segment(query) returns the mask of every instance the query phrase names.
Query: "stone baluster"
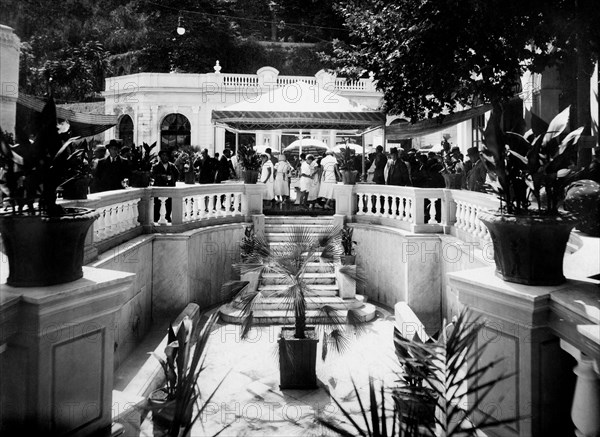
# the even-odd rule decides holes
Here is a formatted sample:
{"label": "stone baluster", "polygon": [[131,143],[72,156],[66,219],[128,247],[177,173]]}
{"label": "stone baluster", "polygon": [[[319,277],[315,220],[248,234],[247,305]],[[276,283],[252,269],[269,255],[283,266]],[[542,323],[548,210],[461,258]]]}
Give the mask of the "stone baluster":
{"label": "stone baluster", "polygon": [[95,241],[100,242],[106,238],[106,226],[105,222],[106,208],[99,208],[98,211],[99,215],[95,223]]}
{"label": "stone baluster", "polygon": [[107,208],[105,217],[106,219],[106,238],[111,238],[114,234],[115,236],[115,225],[116,227],[115,218],[115,205],[112,205]]}
{"label": "stone baluster", "polygon": [[459,222],[458,228],[462,230],[466,230],[466,205],[464,202],[460,201],[461,202],[458,202],[459,207],[459,211],[458,218],[459,216],[458,224]]}
{"label": "stone baluster", "polygon": [[367,196],[367,204],[368,206],[366,215],[372,215],[373,213],[373,195],[369,194]]}
{"label": "stone baluster", "polygon": [[358,194],[357,200],[357,204],[358,208],[357,215],[364,215],[364,210],[363,212],[364,206],[364,194]]}
{"label": "stone baluster", "polygon": [[574,434],[578,437],[597,437],[600,433],[600,389],[598,376],[594,370],[593,361],[582,354],[579,359],[574,371],[577,376],[576,384],[571,412],[571,417],[576,429]]}
{"label": "stone baluster", "polygon": [[477,234],[477,223],[478,219],[477,218],[477,213],[475,205],[470,205],[469,229],[469,231],[472,235],[476,236]]}
{"label": "stone baluster", "polygon": [[429,198],[430,205],[429,206],[429,213],[430,217],[428,221],[428,224],[437,224],[436,215],[437,211],[436,210],[436,203],[437,199],[435,198]]}
{"label": "stone baluster", "polygon": [[127,221],[127,213],[128,215],[127,206],[127,202],[122,202],[117,205],[117,230],[116,235],[126,231]]}
{"label": "stone baluster", "polygon": [[199,219],[201,214],[200,203],[201,197],[199,196],[194,196],[192,199],[192,210],[191,214],[193,220],[197,220]]}
{"label": "stone baluster", "polygon": [[215,200],[215,196],[213,195],[209,195],[208,198],[209,199],[208,204],[208,216],[210,217],[214,217],[216,214],[215,207],[216,209]]}
{"label": "stone baluster", "polygon": [[159,213],[159,217],[158,224],[161,225],[166,225],[169,223],[166,219],[166,201],[169,197],[161,197],[157,198],[159,199],[161,203]]}
{"label": "stone baluster", "polygon": [[375,215],[377,216],[381,216],[383,215],[382,210],[381,197],[380,195],[376,195],[375,200]]}
{"label": "stone baluster", "polygon": [[405,216],[405,220],[409,222],[413,222],[414,220],[414,210],[413,212],[414,204],[413,199],[407,197],[406,200]]}
{"label": "stone baluster", "polygon": [[392,208],[390,199],[392,198],[389,196],[383,196],[383,216],[386,217],[390,217],[392,216],[390,212],[390,211]]}
{"label": "stone baluster", "polygon": [[398,214],[396,218],[399,220],[400,220],[404,221],[405,211],[405,199],[401,196],[397,198],[398,204]]}
{"label": "stone baluster", "polygon": [[185,208],[184,217],[184,221],[188,222],[193,220],[193,197],[189,196],[184,198],[184,204]]}
{"label": "stone baluster", "polygon": [[131,228],[133,228],[137,227],[139,222],[138,217],[139,219],[138,199],[134,199],[132,202],[131,209]]}
{"label": "stone baluster", "polygon": [[233,199],[235,195],[234,193],[227,193],[226,195],[225,204],[224,202],[226,210],[225,211],[225,215],[229,216],[233,215],[232,212]]}

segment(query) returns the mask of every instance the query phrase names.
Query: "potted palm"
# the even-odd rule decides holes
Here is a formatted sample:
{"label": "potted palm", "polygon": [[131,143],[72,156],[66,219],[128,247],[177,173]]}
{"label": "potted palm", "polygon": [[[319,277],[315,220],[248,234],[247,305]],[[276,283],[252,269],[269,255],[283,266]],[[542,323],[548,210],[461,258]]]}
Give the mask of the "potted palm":
{"label": "potted palm", "polygon": [[[319,339],[323,339],[322,359],[326,358],[329,350],[342,352],[347,343],[346,326],[355,326],[360,322],[355,310],[348,308],[346,317],[341,316],[332,306],[324,305],[318,308],[319,318],[324,323],[317,326],[307,326],[307,314],[308,302],[319,295],[306,280],[309,263],[320,260],[326,260],[333,266],[334,259],[341,255],[340,232],[338,228],[331,228],[321,236],[314,235],[310,229],[301,227],[293,227],[287,233],[287,241],[281,245],[272,245],[263,237],[259,235],[254,236],[251,244],[246,247],[247,252],[242,267],[247,266],[266,273],[276,273],[280,275],[280,284],[285,287],[268,295],[259,289],[244,288],[234,298],[244,315],[242,327],[242,338],[246,338],[253,323],[254,307],[265,297],[281,297],[281,308],[294,316],[294,326],[282,326],[279,340],[280,388],[285,389],[308,389],[316,387],[316,358]],[[354,269],[339,270],[355,280],[361,280]]]}
{"label": "potted palm", "polygon": [[[175,437],[187,436],[222,383],[224,379],[220,381],[214,390],[207,398],[200,402],[200,391],[198,387],[198,380],[204,368],[204,361],[206,357],[206,350],[209,338],[218,318],[217,314],[212,314],[203,326],[199,318],[195,323],[186,315],[175,330],[170,323],[168,331],[167,345],[162,356],[154,352],[150,353],[159,361],[164,373],[164,385],[152,392],[148,398],[146,408],[152,412],[154,422],[167,428],[166,436]],[[196,404],[197,409],[193,411]]]}
{"label": "potted palm", "polygon": [[74,175],[71,180],[64,183],[62,187],[62,198],[68,200],[82,200],[87,199],[87,195],[89,190],[89,186],[92,179],[92,169],[91,165],[93,157],[93,141],[88,142],[85,138],[85,140],[73,142],[69,148],[69,152],[74,160]]}
{"label": "potted palm", "polygon": [[7,196],[0,214],[0,230],[9,264],[8,284],[14,286],[43,286],[63,283],[81,278],[85,238],[88,230],[98,215],[93,210],[82,208],[66,208],[57,203],[57,190],[77,175],[77,157],[68,150],[74,139],[63,141],[57,129],[56,106],[51,96],[40,114],[38,122],[30,125],[31,131],[25,131],[17,120],[16,144],[10,144],[11,139],[4,135],[0,141],[0,163],[3,175],[3,191]]}
{"label": "potted palm", "polygon": [[343,255],[340,256],[341,262],[344,265],[354,265],[356,257],[354,247],[357,243],[353,239],[353,227],[344,226],[341,231],[341,241],[343,249]]}
{"label": "potted palm", "polygon": [[242,170],[244,181],[244,183],[251,184],[257,184],[259,173],[261,166],[261,158],[252,147],[244,144],[239,146],[237,153],[238,162]]}
{"label": "potted palm", "polygon": [[354,185],[359,171],[354,169],[354,155],[353,150],[349,147],[343,147],[336,157],[338,161],[338,166],[340,171],[342,175],[342,182],[347,185]]}
{"label": "potted palm", "polygon": [[561,112],[548,125],[536,116],[531,130],[522,135],[516,132],[505,132],[500,128],[501,108],[494,106],[484,133],[485,148],[482,153],[488,173],[492,180],[491,188],[500,198],[500,210],[481,213],[479,217],[488,228],[493,243],[497,275],[506,281],[532,285],[555,285],[566,281],[563,272],[563,257],[570,233],[577,222],[574,216],[559,209],[560,202],[568,176],[576,163],[577,145],[584,128],[570,131],[570,106]]}
{"label": "potted palm", "polygon": [[148,187],[150,184],[150,176],[152,164],[152,157],[151,153],[157,143],[155,142],[150,145],[144,143],[140,146],[133,145],[131,152],[131,178],[130,182],[132,187]]}
{"label": "potted palm", "polygon": [[[471,435],[480,435],[484,430],[516,422],[520,418],[497,419],[485,411],[489,394],[494,386],[514,375],[503,373],[497,373],[494,369],[502,359],[495,359],[484,365],[478,364],[487,345],[477,340],[486,324],[478,318],[473,317],[468,309],[464,309],[454,321],[443,329],[437,338],[424,343],[419,340],[408,340],[396,331],[394,341],[401,370],[397,372],[397,383],[389,387],[383,383],[378,390],[373,379],[369,379],[369,403],[362,400],[358,389],[354,386],[359,412],[364,419],[365,425],[359,424],[353,417],[353,412],[333,397],[333,401],[351,425],[345,425],[330,416],[318,416],[317,420],[323,425],[343,436],[415,437],[442,435],[448,437]],[[392,406],[386,408],[386,401]]]}

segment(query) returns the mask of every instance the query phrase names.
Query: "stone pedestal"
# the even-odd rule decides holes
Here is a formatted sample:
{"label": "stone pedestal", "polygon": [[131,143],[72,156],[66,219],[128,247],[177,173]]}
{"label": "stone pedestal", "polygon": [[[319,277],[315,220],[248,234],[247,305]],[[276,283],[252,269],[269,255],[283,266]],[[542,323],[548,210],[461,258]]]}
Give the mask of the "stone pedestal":
{"label": "stone pedestal", "polygon": [[16,325],[15,333],[7,340],[4,351],[0,356],[0,420],[3,436],[18,429],[19,434],[62,436],[87,436],[93,433],[111,432],[111,402],[113,383],[114,318],[135,275],[127,273],[84,267],[84,277],[73,282],[47,287],[16,288],[0,284],[0,306],[18,296],[18,315],[12,319]]}
{"label": "stone pedestal", "polygon": [[502,358],[500,365],[493,368],[489,374],[492,378],[505,373],[513,375],[495,386],[490,393],[482,402],[482,410],[498,419],[523,418],[517,422],[485,431],[488,436],[513,436],[526,437],[531,436],[572,435],[572,425],[570,415],[573,381],[572,372],[573,364],[571,358],[561,350],[559,339],[549,327],[551,293],[574,286],[571,281],[558,286],[541,287],[527,286],[503,281],[496,276],[493,266],[448,274],[449,282],[458,295],[459,301],[470,308],[486,322],[479,339],[479,345],[488,344],[478,363],[469,363],[475,366],[484,366],[493,359]]}

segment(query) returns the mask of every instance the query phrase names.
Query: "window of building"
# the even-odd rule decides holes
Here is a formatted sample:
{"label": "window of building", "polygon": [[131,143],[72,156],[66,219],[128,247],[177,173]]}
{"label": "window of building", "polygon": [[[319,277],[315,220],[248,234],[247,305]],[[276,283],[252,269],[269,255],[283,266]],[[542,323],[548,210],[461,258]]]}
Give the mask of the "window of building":
{"label": "window of building", "polygon": [[129,115],[123,115],[119,121],[118,125],[118,129],[117,138],[121,139],[123,146],[131,147],[133,144],[134,127],[132,119]]}
{"label": "window of building", "polygon": [[189,120],[184,116],[180,114],[169,114],[164,119],[161,125],[161,149],[175,149],[184,146],[190,145],[191,141],[191,132]]}
{"label": "window of building", "polygon": [[485,128],[485,115],[483,114],[473,118],[471,123],[472,127],[472,147],[476,147],[479,149],[482,143],[483,135],[483,131]]}

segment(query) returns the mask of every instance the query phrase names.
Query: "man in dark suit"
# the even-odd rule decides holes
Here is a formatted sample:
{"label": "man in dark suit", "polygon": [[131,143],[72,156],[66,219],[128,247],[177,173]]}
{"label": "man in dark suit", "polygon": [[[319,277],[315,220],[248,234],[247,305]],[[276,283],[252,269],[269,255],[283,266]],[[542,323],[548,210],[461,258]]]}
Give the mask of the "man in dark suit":
{"label": "man in dark suit", "polygon": [[387,185],[410,186],[411,184],[408,167],[402,160],[399,156],[398,149],[394,147],[390,150],[391,158],[388,162],[387,181]]}
{"label": "man in dark suit", "polygon": [[[179,172],[177,168],[173,163],[169,162],[169,153],[166,149],[159,152],[159,157],[160,161],[152,167],[151,176],[154,181],[154,186],[161,187],[174,187],[179,177]],[[160,218],[160,213],[161,201],[155,197],[154,202],[154,222],[158,222]],[[168,198],[165,203],[166,209],[166,220],[171,223],[172,199]]]}
{"label": "man in dark suit", "polygon": [[99,192],[120,189],[124,188],[123,181],[129,177],[129,165],[127,161],[119,155],[120,144],[114,139],[109,142],[107,148],[109,153],[108,157],[99,160],[96,169],[97,187]]}

